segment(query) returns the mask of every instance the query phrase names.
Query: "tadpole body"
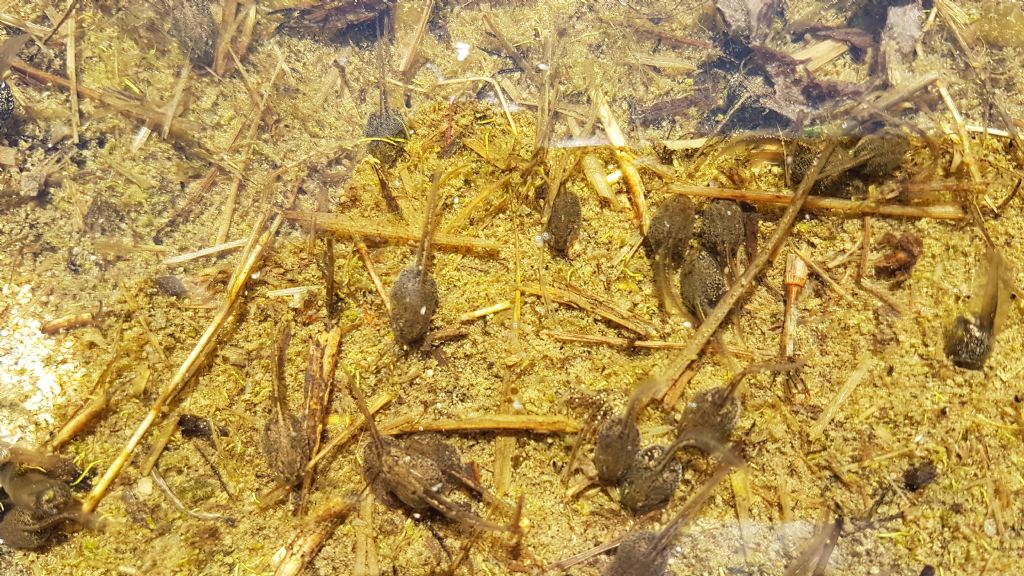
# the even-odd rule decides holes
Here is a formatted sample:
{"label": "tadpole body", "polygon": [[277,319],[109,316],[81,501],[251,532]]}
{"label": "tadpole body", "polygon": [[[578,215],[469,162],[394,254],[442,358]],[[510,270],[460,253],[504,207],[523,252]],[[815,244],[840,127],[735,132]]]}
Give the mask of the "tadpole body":
{"label": "tadpole body", "polygon": [[635,531],[626,535],[619,546],[615,556],[604,572],[604,576],[662,576],[666,570],[672,545],[679,533],[693,518],[710,496],[719,483],[735,468],[742,462],[731,450],[725,447],[722,451],[723,460],[717,467],[711,478],[694,494],[690,497],[680,510],[661,530],[654,532],[645,530]]}
{"label": "tadpole body", "polygon": [[745,237],[743,212],[739,204],[731,200],[716,199],[708,203],[702,214],[699,236],[701,243],[722,267],[730,265]]}
{"label": "tadpole body", "polygon": [[392,307],[390,322],[393,333],[400,344],[409,345],[419,341],[426,335],[438,304],[437,285],[431,273],[433,238],[437,226],[440,182],[440,177],[435,174],[429,195],[424,223],[414,263],[401,271],[390,292]]}
{"label": "tadpole body", "polygon": [[665,506],[671,498],[682,478],[683,466],[672,454],[666,454],[666,448],[658,445],[652,445],[641,451],[634,460],[632,465],[624,476],[620,485],[620,500],[623,506],[638,516]]}
{"label": "tadpole body", "polygon": [[608,419],[600,426],[595,443],[594,462],[597,472],[597,478],[600,483],[606,485],[613,485],[619,482],[632,464],[639,450],[640,436],[637,421],[638,414],[651,398],[658,387],[658,382],[653,379],[648,379],[636,387],[632,393],[622,414]]}
{"label": "tadpole body", "polygon": [[710,310],[714,307],[725,292],[725,282],[721,267],[712,255],[701,246],[694,246],[687,255],[680,270],[680,291],[683,302],[691,312],[698,320],[702,320]]}
{"label": "tadpole body", "polygon": [[454,447],[435,436],[427,436],[401,439],[381,434],[367,408],[360,392],[352,388],[357,404],[366,421],[372,439],[364,448],[362,474],[374,495],[390,506],[403,506],[415,512],[436,511],[450,520],[477,528],[507,532],[507,527],[492,523],[478,516],[466,507],[447,497],[453,486],[452,480],[459,480],[463,468],[460,456]]}
{"label": "tadpole body", "polygon": [[999,252],[993,248],[989,248],[986,257],[987,269],[981,282],[974,290],[975,312],[965,315],[958,315],[947,332],[944,350],[947,357],[958,367],[974,370],[982,370],[992,351],[995,337],[1009,308],[1011,293],[1014,292],[1013,282],[1006,262]]}
{"label": "tadpole body", "polygon": [[0,125],[6,124],[13,116],[15,107],[15,101],[9,86],[4,81],[0,80]]}
{"label": "tadpole body", "polygon": [[170,20],[171,26],[171,34],[178,43],[183,54],[194,64],[209,67],[213,64],[218,33],[209,2],[205,0],[160,0],[163,8]]}
{"label": "tadpole body", "polygon": [[910,143],[906,135],[898,130],[885,128],[874,133],[864,136],[858,143],[853,150],[854,159],[860,162],[857,170],[864,176],[870,178],[883,178],[892,174],[902,165],[903,159],[910,148]]}
{"label": "tadpole body", "polygon": [[577,195],[563,184],[553,199],[550,213],[545,232],[547,236],[545,243],[552,252],[560,256],[567,257],[576,241],[582,224],[582,214],[580,201]]}

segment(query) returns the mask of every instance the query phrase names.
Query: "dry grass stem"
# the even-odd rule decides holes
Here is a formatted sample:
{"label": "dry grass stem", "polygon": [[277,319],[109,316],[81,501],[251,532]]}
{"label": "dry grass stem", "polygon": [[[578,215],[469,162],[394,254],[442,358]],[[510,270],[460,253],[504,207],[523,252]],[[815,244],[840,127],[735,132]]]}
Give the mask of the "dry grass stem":
{"label": "dry grass stem", "polygon": [[387,311],[390,315],[392,308],[392,304],[389,295],[376,271],[365,243],[357,239],[355,243],[357,250],[371,280]]}
{"label": "dry grass stem", "polygon": [[486,307],[461,314],[458,319],[461,322],[468,322],[506,310],[510,309],[512,307],[512,303],[508,301],[504,301]]}
{"label": "dry grass stem", "polygon": [[827,272],[824,267],[818,264],[805,253],[795,246],[791,245],[793,251],[812,271],[826,282],[836,293],[850,304],[855,304],[855,299],[835,281]]}
{"label": "dry grass stem", "polygon": [[[349,426],[332,439],[326,444],[311,458],[306,467],[307,471],[312,470],[319,461],[335,449],[354,437],[365,424],[365,420],[361,414],[357,414],[353,419]],[[372,416],[393,400],[394,396],[390,394],[383,394],[371,400],[368,406],[368,410]]]}
{"label": "dry grass stem", "polygon": [[[303,223],[318,231],[331,232],[341,237],[359,236],[366,238],[373,238],[393,243],[402,243],[417,242],[422,234],[420,230],[382,223],[378,221],[325,212],[303,211],[284,211],[283,215],[286,219]],[[502,244],[494,241],[468,236],[437,232],[433,241],[435,247],[446,250],[478,252],[496,255],[502,249]]]}
{"label": "dry grass stem", "polygon": [[[153,127],[160,126],[164,119],[164,111],[157,110],[125,98],[78,84],[73,83],[67,79],[51,74],[33,67],[18,59],[12,59],[10,63],[11,69],[27,77],[40,82],[54,85],[69,90],[74,86],[79,96],[87,98],[108,106],[124,115],[144,122],[149,126]],[[172,137],[183,138],[191,141],[196,134],[202,132],[202,126],[198,123],[180,118],[176,118],[171,124],[168,132]]]}
{"label": "dry grass stem", "polygon": [[874,357],[868,353],[862,354],[857,366],[834,397],[825,408],[822,413],[808,431],[809,436],[812,441],[821,437],[825,429],[835,417],[843,404],[857,387],[868,377],[875,362]]}
{"label": "dry grass stem", "polygon": [[[876,201],[860,201],[820,196],[812,196],[807,198],[804,204],[805,208],[812,211],[825,211],[860,216],[868,214],[882,216],[912,218],[926,218],[944,220],[956,220],[963,219],[965,215],[961,207],[953,204],[944,204],[925,206],[917,206],[881,203]],[[670,192],[691,196],[729,199],[757,204],[789,205],[793,201],[794,195],[751,190],[677,184],[670,187]]]}
{"label": "dry grass stem", "polygon": [[77,53],[76,10],[72,7],[67,13],[66,68],[69,84],[71,112],[72,142],[79,143],[80,120],[77,75]]}
{"label": "dry grass stem", "polygon": [[386,423],[380,427],[394,434],[425,432],[466,432],[489,431],[495,432],[506,431],[516,432],[523,431],[546,434],[555,433],[574,433],[580,431],[582,427],[580,423],[570,418],[563,416],[504,414],[495,414],[461,419],[415,420],[404,424]]}
{"label": "dry grass stem", "polygon": [[234,250],[245,246],[248,240],[244,238],[222,243],[198,250],[166,258],[159,263],[163,266],[176,266],[200,258],[217,255],[223,252]]}
{"label": "dry grass stem", "polygon": [[553,284],[542,286],[530,284],[524,284],[521,288],[525,293],[548,298],[563,304],[567,304],[584,310],[601,317],[615,324],[649,338],[656,335],[657,331],[655,327],[645,320],[608,304],[599,296],[587,293],[580,289],[566,284],[557,285]]}
{"label": "dry grass stem", "polygon": [[630,197],[636,223],[642,235],[646,235],[650,221],[646,201],[646,189],[631,155],[627,152],[628,143],[604,96],[598,91],[593,96],[597,113],[608,138],[614,148],[613,154],[621,169]]}

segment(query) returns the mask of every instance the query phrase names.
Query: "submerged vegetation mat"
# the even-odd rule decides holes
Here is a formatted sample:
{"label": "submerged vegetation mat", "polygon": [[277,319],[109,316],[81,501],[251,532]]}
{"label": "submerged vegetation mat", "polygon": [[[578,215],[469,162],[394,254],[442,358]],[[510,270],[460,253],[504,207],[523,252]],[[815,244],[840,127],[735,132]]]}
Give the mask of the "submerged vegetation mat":
{"label": "submerged vegetation mat", "polygon": [[7,574],[722,574],[1012,574],[1024,561],[1024,397],[1020,306],[1024,105],[1020,90],[1024,12],[1013,3],[932,1],[619,0],[475,3],[440,0],[156,0],[145,2],[0,0],[0,273],[0,572]]}

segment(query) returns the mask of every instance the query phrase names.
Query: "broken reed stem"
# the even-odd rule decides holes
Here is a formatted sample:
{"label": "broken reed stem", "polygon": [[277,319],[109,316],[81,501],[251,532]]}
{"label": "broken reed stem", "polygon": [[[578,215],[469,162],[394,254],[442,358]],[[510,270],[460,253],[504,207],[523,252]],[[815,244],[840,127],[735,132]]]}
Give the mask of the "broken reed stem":
{"label": "broken reed stem", "polygon": [[482,308],[461,314],[458,318],[459,322],[469,322],[479,318],[497,313],[512,308],[512,303],[508,301],[503,301],[498,303]]}
{"label": "broken reed stem", "polygon": [[543,285],[524,284],[520,287],[522,292],[546,298],[550,298],[558,302],[576,307],[601,317],[624,328],[649,338],[656,335],[657,331],[654,326],[642,319],[612,306],[596,296],[584,292],[578,288],[569,286],[560,286],[553,284]]}
{"label": "broken reed stem", "polygon": [[825,163],[831,155],[836,146],[836,140],[831,138],[796,190],[791,201],[767,243],[750,262],[742,274],[700,325],[690,341],[689,346],[680,353],[678,359],[666,369],[662,379],[665,383],[654,397],[662,399],[676,387],[676,381],[684,374],[755,279],[764,269],[783,245],[789,235],[799,213],[810,193],[812,187]]}
{"label": "broken reed stem", "polygon": [[[332,439],[326,444],[310,459],[305,468],[306,471],[311,471],[319,461],[335,449],[346,442],[358,433],[361,428],[365,425],[365,420],[362,414],[358,413],[348,427],[343,430],[339,435]],[[368,407],[368,412],[372,415],[380,410],[394,399],[393,395],[386,393],[372,400]]]}
{"label": "broken reed stem", "polygon": [[597,114],[613,147],[613,154],[621,169],[629,193],[635,221],[642,235],[646,235],[649,227],[649,217],[646,204],[646,190],[638,170],[632,160],[631,155],[627,152],[628,146],[626,139],[608,105],[607,101],[601,92],[595,92],[594,97]]}
{"label": "broken reed stem", "polygon": [[874,363],[874,357],[869,353],[863,353],[857,366],[815,423],[809,428],[809,436],[812,441],[820,438],[824,430],[837,414],[839,409],[853,391],[868,375]]}
{"label": "broken reed stem", "polygon": [[67,13],[67,23],[68,27],[66,45],[66,70],[69,82],[71,113],[72,141],[75,144],[79,143],[79,135],[80,125],[77,75],[76,24],[76,11],[73,6]]}
{"label": "broken reed stem", "polygon": [[298,527],[295,533],[289,541],[283,548],[286,553],[274,572],[274,576],[297,576],[302,573],[308,563],[317,553],[341,522],[356,508],[358,501],[357,497],[351,496],[335,499],[313,512],[307,521]]}
{"label": "broken reed stem", "polygon": [[799,249],[794,245],[790,245],[793,252],[817,275],[821,278],[839,295],[850,304],[854,304],[855,300],[829,275],[825,269],[814,261],[804,252]]}
{"label": "broken reed stem", "polygon": [[427,0],[408,46],[400,61],[398,68],[398,72],[400,76],[405,77],[411,69],[426,31],[429,20],[435,4],[435,0]]}
{"label": "broken reed stem", "polygon": [[390,297],[386,289],[385,289],[379,276],[376,272],[368,251],[366,244],[361,240],[357,238],[355,241],[356,247],[365,266],[372,282],[376,290],[381,298],[387,312],[390,315],[392,308]]}
{"label": "broken reed stem", "polygon": [[195,251],[182,254],[166,258],[159,263],[163,266],[172,266],[180,264],[204,257],[216,255],[222,252],[234,250],[245,246],[248,240],[243,238],[215,245]]}
{"label": "broken reed stem", "polygon": [[228,285],[225,300],[187,358],[162,391],[119,454],[83,501],[82,507],[84,512],[89,513],[95,509],[130,458],[135,449],[161,414],[164,408],[196,374],[213,349],[218,333],[234,311],[254,271],[273,242],[274,237],[283,220],[279,213],[268,224],[268,216],[263,216],[254,228],[245,251]]}
{"label": "broken reed stem", "polygon": [[[858,201],[818,196],[809,196],[803,206],[809,211],[827,211],[860,216],[864,215],[951,220],[963,219],[965,214],[959,205],[944,204],[925,206],[916,206],[880,203],[876,201]],[[689,196],[729,199],[757,204],[789,205],[794,199],[794,195],[753,190],[675,184],[670,187],[670,192]]]}
{"label": "broken reed stem", "polygon": [[568,417],[555,415],[503,414],[494,414],[461,419],[443,419],[426,421],[422,420],[399,424],[385,423],[380,426],[391,434],[400,434],[424,432],[470,432],[487,431],[496,432],[503,431],[520,432],[524,431],[543,434],[564,433],[576,433],[582,429],[582,424]]}
{"label": "broken reed stem", "polygon": [[[252,143],[243,153],[243,157],[239,162],[239,169],[233,177],[231,186],[224,203],[220,220],[214,242],[218,244],[225,242],[229,234],[242,181],[242,174],[248,169],[250,152],[252,148]],[[254,142],[263,115],[273,86],[278,78],[283,68],[282,64],[279,60],[271,77],[264,88],[260,101],[254,105],[245,136],[245,142]],[[239,130],[227,151],[234,151],[238,144]]]}
{"label": "broken reed stem", "polygon": [[[331,232],[344,237],[359,236],[369,238],[375,238],[394,243],[418,242],[422,231],[334,213],[305,211],[283,211],[282,214],[285,219],[307,224],[317,231]],[[499,242],[468,236],[437,232],[433,240],[435,248],[450,250],[461,250],[497,254],[503,245]]]}
{"label": "broken reed stem", "polygon": [[[148,108],[136,102],[102,91],[90,88],[35,68],[18,59],[11,59],[10,64],[11,69],[27,77],[42,83],[52,84],[68,90],[74,86],[79,96],[94,100],[110,107],[124,115],[145,122],[147,126],[153,127],[160,126],[164,118],[164,113],[159,110]],[[180,118],[175,118],[168,131],[171,136],[182,137],[192,140],[193,136],[202,131],[202,126],[198,123]]]}

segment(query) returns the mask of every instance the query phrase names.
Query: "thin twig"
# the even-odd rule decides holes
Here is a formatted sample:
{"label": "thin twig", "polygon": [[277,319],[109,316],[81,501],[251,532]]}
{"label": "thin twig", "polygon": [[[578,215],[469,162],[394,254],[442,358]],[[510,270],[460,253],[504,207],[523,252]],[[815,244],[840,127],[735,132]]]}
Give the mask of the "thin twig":
{"label": "thin twig", "polygon": [[389,423],[382,424],[381,428],[395,434],[426,432],[467,432],[490,431],[494,432],[505,431],[517,432],[524,431],[546,434],[555,433],[575,433],[582,429],[582,425],[573,419],[563,416],[516,414],[495,414],[459,419],[419,420],[400,425]]}
{"label": "thin twig", "polygon": [[[319,231],[331,232],[341,237],[349,238],[355,236],[375,238],[395,243],[417,242],[421,236],[421,231],[405,227],[401,227],[346,215],[323,212],[297,211],[284,211],[282,214],[285,219],[304,223]],[[468,236],[437,232],[433,240],[434,246],[439,249],[462,250],[497,254],[504,245],[499,242]]]}
{"label": "thin twig", "polygon": [[[881,216],[957,220],[965,218],[965,214],[959,206],[952,204],[944,204],[925,206],[916,206],[893,204],[886,204],[875,201],[861,201],[819,196],[812,196],[805,199],[804,208],[813,211],[827,211],[853,215],[863,215],[868,214]],[[729,199],[757,204],[789,205],[795,197],[789,194],[740,189],[718,188],[714,187],[676,184],[670,187],[670,192],[691,196]]]}

